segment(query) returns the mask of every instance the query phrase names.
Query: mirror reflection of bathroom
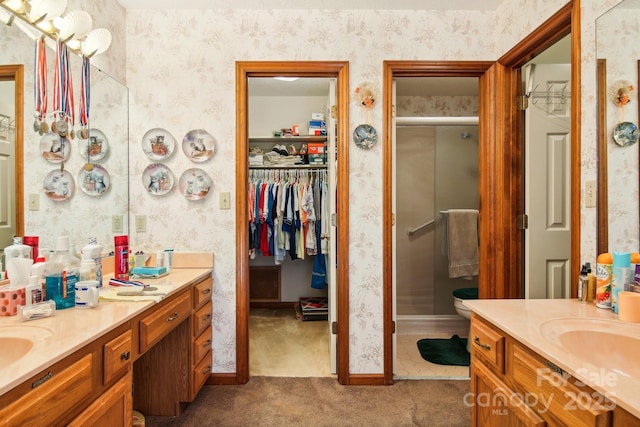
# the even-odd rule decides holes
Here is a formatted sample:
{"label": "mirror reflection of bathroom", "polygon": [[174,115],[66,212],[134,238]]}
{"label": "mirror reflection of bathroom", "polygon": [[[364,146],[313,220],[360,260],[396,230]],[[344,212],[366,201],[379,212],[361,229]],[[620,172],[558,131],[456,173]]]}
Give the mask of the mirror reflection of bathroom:
{"label": "mirror reflection of bathroom", "polygon": [[[421,357],[418,342],[423,339],[450,339],[456,335],[462,339],[468,336],[470,312],[462,305],[462,299],[477,298],[477,219],[479,203],[478,138],[479,79],[474,77],[402,77],[395,80],[396,112],[394,210],[396,214],[395,241],[395,264],[396,356],[394,371],[396,378],[469,378],[469,366],[441,365],[428,362]],[[463,233],[466,240],[458,239],[456,230],[448,234],[449,220],[463,222],[458,225],[475,227],[476,233]],[[475,255],[475,267],[468,270],[458,268],[461,259]]]}

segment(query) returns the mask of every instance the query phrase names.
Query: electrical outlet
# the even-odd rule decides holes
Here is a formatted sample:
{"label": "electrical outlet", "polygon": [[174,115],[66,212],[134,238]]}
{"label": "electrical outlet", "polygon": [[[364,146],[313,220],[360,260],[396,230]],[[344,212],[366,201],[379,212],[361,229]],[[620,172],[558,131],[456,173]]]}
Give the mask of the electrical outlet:
{"label": "electrical outlet", "polygon": [[585,207],[590,208],[596,207],[597,192],[597,188],[596,181],[587,181],[585,185]]}
{"label": "electrical outlet", "polygon": [[230,209],[230,193],[228,192],[221,192],[219,198],[220,209]]}
{"label": "electrical outlet", "polygon": [[146,216],[144,215],[136,215],[135,220],[135,224],[136,232],[143,233],[147,232],[146,231]]}
{"label": "electrical outlet", "polygon": [[115,233],[122,233],[123,229],[123,220],[121,215],[113,215],[112,218],[112,232]]}
{"label": "electrical outlet", "polygon": [[37,193],[30,193],[29,195],[28,202],[29,210],[32,211],[38,211],[40,208],[40,195]]}

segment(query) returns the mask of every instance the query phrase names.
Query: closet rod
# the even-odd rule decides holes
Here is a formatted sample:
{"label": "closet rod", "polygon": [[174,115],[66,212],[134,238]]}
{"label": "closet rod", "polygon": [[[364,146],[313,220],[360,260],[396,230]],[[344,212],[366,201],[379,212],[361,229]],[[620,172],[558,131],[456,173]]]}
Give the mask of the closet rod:
{"label": "closet rod", "polygon": [[479,121],[478,117],[468,116],[470,117],[396,117],[396,126],[418,126],[461,125],[478,125]]}

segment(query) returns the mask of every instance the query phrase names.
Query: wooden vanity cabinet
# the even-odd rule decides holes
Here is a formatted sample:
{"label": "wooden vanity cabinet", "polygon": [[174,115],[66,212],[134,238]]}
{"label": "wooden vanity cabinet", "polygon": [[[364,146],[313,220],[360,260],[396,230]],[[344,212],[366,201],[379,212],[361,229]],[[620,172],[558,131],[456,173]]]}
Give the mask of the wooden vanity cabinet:
{"label": "wooden vanity cabinet", "polygon": [[110,331],[6,393],[0,396],[0,426],[131,426],[133,407],[146,415],[180,415],[187,403],[193,400],[208,378],[212,365],[212,301],[212,279],[210,273],[198,282],[184,288]]}
{"label": "wooden vanity cabinet", "polygon": [[134,408],[146,415],[171,416],[179,416],[185,408],[187,403],[192,402],[208,378],[212,368],[212,333],[211,322],[213,309],[211,300],[213,279],[209,276],[168,300],[164,307],[134,320],[134,329],[138,330],[140,357],[134,362]]}
{"label": "wooden vanity cabinet", "polygon": [[471,406],[471,426],[565,426],[606,427],[639,426],[640,421],[589,387],[583,384],[529,348],[508,335],[491,323],[473,313],[471,327],[471,394],[467,403]]}
{"label": "wooden vanity cabinet", "polygon": [[[125,365],[118,368],[118,375],[107,380],[104,375],[107,370],[103,364],[104,348],[111,342],[128,334],[129,324],[124,324],[60,361],[54,364],[0,397],[0,426],[52,426],[65,425],[81,414],[91,402],[102,401],[103,396],[131,370],[131,362],[127,361]],[[120,385],[122,398],[125,403],[128,394],[129,404],[124,403],[126,410],[131,411],[131,377]],[[112,406],[108,406],[102,409],[104,415],[110,417]],[[91,425],[90,422],[77,425]],[[123,405],[121,412],[125,410]]]}

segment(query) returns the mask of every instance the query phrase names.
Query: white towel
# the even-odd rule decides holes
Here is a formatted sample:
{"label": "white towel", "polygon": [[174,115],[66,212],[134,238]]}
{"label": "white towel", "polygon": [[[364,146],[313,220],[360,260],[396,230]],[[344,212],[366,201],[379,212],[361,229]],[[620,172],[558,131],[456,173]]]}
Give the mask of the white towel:
{"label": "white towel", "polygon": [[467,209],[449,209],[448,214],[447,226],[449,269],[449,277],[452,278],[473,276],[478,274],[478,257],[479,253],[478,244],[478,211]]}

